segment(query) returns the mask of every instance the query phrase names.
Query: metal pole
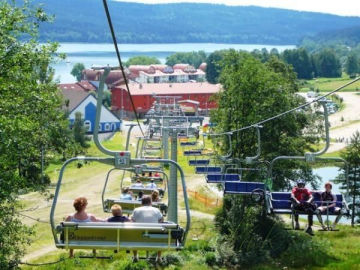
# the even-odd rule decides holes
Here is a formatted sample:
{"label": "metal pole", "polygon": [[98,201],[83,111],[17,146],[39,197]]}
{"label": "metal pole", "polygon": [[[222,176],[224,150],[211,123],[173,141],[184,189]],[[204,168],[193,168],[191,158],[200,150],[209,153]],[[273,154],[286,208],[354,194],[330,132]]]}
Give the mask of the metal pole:
{"label": "metal pole", "polygon": [[[170,169],[169,193],[169,203],[168,220],[174,222],[174,223],[178,223],[178,217],[177,212],[178,214],[177,207],[178,209],[177,190],[177,167],[173,164],[171,164]],[[172,131],[171,138],[171,160],[175,162],[177,162],[177,133],[173,132]]]}
{"label": "metal pole", "polygon": [[168,120],[163,119],[163,126],[166,127],[162,129],[162,141],[164,152],[163,158],[165,159],[169,159],[169,130],[167,129],[168,125]]}

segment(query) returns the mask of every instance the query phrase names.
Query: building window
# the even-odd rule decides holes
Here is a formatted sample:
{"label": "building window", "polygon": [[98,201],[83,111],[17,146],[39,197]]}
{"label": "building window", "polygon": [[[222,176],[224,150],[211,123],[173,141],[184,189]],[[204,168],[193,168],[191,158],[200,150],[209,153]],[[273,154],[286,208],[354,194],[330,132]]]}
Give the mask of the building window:
{"label": "building window", "polygon": [[105,131],[110,131],[110,125],[111,124],[107,123],[105,125]]}
{"label": "building window", "polygon": [[85,122],[84,120],[84,125],[86,130],[89,131],[91,131],[91,121],[87,120]]}

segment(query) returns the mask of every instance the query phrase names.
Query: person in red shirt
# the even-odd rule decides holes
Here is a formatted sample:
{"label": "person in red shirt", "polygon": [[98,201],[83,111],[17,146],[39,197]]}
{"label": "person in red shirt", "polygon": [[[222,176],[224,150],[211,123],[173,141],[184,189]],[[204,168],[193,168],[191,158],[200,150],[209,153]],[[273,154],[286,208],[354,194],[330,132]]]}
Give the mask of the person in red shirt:
{"label": "person in red shirt", "polygon": [[300,229],[299,220],[299,214],[295,212],[303,212],[307,214],[308,214],[308,225],[305,231],[310,235],[314,235],[312,230],[313,220],[313,215],[316,208],[316,206],[312,203],[313,199],[313,197],[310,191],[305,187],[305,183],[304,180],[298,180],[297,182],[297,186],[295,186],[292,190],[291,194],[291,198],[293,206],[293,208],[295,211],[294,217],[295,219],[295,229],[298,230]]}

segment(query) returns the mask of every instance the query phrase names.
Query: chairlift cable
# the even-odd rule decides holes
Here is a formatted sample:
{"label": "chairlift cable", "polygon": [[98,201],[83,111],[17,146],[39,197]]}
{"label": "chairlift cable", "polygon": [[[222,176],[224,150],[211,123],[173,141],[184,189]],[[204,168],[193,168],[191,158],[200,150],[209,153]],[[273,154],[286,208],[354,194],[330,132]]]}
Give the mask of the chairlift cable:
{"label": "chairlift cable", "polygon": [[120,52],[119,51],[116,37],[110,13],[108,7],[107,0],[103,0],[103,3],[107,19],[112,37],[117,57],[122,74],[125,84],[127,91],[129,94],[130,101],[133,109],[136,120],[142,134],[142,136],[145,136],[142,127],[141,127],[139,119],[134,103],[130,90],[128,82],[126,76],[121,58]]}
{"label": "chairlift cable", "polygon": [[245,130],[252,128],[255,126],[264,124],[270,121],[274,120],[283,116],[290,113],[308,106],[321,100],[337,92],[354,83],[360,80],[360,77],[358,77],[353,80],[341,86],[334,90],[315,99],[311,101],[304,103],[303,104],[289,110],[276,115],[260,121],[256,123],[243,127],[239,129],[229,131],[220,133],[209,134],[209,135],[214,136],[219,136],[226,135],[239,132]]}
{"label": "chairlift cable", "polygon": [[40,266],[44,266],[57,264],[66,260],[68,259],[65,258],[63,258],[57,261],[50,262],[40,263],[35,263],[21,262],[20,260],[19,264],[22,265],[33,266],[35,267]]}

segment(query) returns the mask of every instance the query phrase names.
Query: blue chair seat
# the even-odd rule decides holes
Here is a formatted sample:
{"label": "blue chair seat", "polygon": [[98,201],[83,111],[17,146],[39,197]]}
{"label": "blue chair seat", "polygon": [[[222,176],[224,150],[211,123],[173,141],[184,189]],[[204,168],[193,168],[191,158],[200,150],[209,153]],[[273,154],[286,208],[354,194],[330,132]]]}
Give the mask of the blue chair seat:
{"label": "blue chair seat", "polygon": [[202,150],[186,150],[188,151],[184,151],[184,156],[197,156],[202,154]]}
{"label": "blue chair seat", "polygon": [[180,146],[193,146],[197,144],[197,142],[180,142]]}
{"label": "blue chair seat", "polygon": [[225,182],[225,191],[224,189],[225,194],[232,194],[249,195],[256,189],[260,189],[265,190],[265,184],[260,182]]}
{"label": "blue chair seat", "polygon": [[210,164],[210,160],[206,159],[200,159],[198,160],[189,160],[189,165],[192,166],[204,165],[208,165]]}
{"label": "blue chair seat", "polygon": [[196,167],[195,173],[197,174],[201,174],[216,173],[221,173],[222,169],[221,167],[213,166],[206,166],[202,167]]}
{"label": "blue chair seat", "polygon": [[207,183],[216,183],[228,181],[240,181],[240,176],[237,174],[208,174],[206,177]]}

